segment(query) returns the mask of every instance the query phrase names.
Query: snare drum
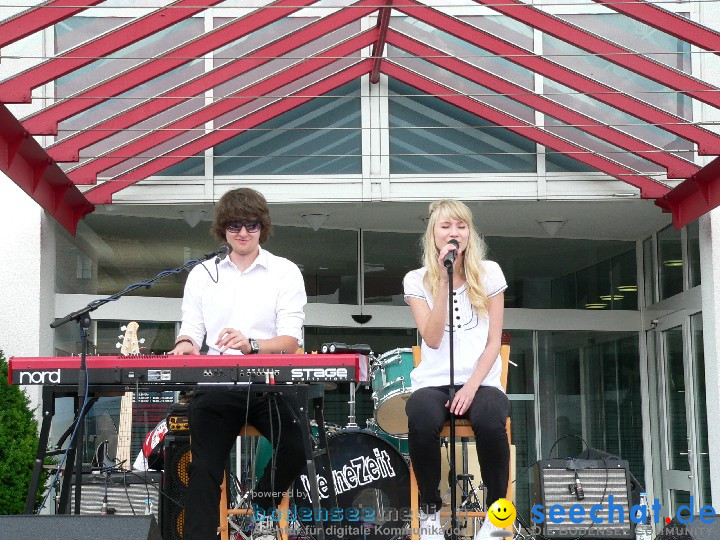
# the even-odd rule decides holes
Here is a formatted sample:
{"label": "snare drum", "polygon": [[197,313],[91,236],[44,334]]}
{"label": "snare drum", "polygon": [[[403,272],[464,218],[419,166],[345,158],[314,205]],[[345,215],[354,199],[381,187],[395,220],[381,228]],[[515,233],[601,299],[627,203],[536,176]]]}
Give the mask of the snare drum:
{"label": "snare drum", "polygon": [[385,353],[378,358],[372,367],[371,382],[373,391],[374,411],[376,421],[379,427],[387,433],[393,435],[408,434],[408,423],[405,411],[405,405],[410,393],[411,382],[410,374],[414,367],[412,349],[396,349]]}

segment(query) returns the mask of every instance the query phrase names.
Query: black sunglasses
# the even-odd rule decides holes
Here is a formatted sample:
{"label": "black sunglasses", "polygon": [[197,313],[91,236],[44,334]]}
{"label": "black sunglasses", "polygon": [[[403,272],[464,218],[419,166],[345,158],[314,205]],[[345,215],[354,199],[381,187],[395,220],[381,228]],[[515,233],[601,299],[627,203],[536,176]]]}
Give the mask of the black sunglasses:
{"label": "black sunglasses", "polygon": [[256,233],[261,229],[262,225],[258,219],[257,220],[245,222],[241,221],[231,221],[226,224],[226,230],[231,233],[240,233],[244,226],[249,233]]}

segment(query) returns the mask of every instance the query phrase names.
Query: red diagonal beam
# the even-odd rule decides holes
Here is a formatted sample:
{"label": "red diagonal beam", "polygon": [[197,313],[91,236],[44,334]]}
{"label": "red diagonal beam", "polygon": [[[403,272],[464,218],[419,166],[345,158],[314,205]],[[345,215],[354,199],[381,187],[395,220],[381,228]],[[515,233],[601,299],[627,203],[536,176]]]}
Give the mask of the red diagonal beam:
{"label": "red diagonal beam", "polygon": [[96,203],[111,203],[113,194],[150,176],[186,159],[188,155],[194,155],[223,142],[312,100],[317,96],[325,94],[369,72],[372,66],[372,60],[365,59],[299,91],[264,108],[226,125],[221,129],[203,136],[162,156],[157,157],[142,165],[94,188],[85,193],[88,199]]}
{"label": "red diagonal beam", "polygon": [[281,0],[273,4],[271,8],[258,10],[165,53],[142,64],[92,87],[82,91],[40,111],[22,120],[23,125],[33,134],[57,134],[59,122],[110,99],[170,71],[201,57],[211,51],[221,47],[302,9],[302,6],[311,4],[318,0]]}
{"label": "red diagonal beam", "polygon": [[5,106],[0,103],[0,170],[12,180],[74,236],[77,223],[83,216],[93,211],[94,207],[68,178],[55,162],[50,159],[42,148]]}
{"label": "red diagonal beam", "polygon": [[340,10],[289,35],[280,37],[275,41],[247,55],[227,63],[190,81],[141,104],[69,137],[48,148],[48,152],[55,160],[63,162],[79,160],[79,150],[113,135],[118,132],[190,99],[220,84],[243,74],[312,41],[364,16],[375,10],[376,0],[362,0],[349,9]]}
{"label": "red diagonal beam", "polygon": [[705,129],[689,124],[687,120],[665,112],[640,100],[622,93],[616,89],[586,77],[535,54],[531,51],[510,43],[476,27],[418,3],[413,0],[404,0],[403,7],[396,4],[395,9],[476,46],[501,56],[507,60],[560,83],[614,108],[622,111],[651,124],[657,124],[660,128],[697,143],[699,153],[705,155],[720,155],[720,136]]}
{"label": "red diagonal beam", "polygon": [[642,198],[659,198],[670,189],[654,180],[639,174],[635,171],[594,153],[583,147],[567,141],[518,118],[507,114],[456,92],[452,89],[390,62],[383,62],[382,72],[429,94],[526,138],[565,154],[621,181],[638,188]]}
{"label": "red diagonal beam", "polygon": [[43,3],[26,10],[14,16],[0,22],[0,48],[1,48],[79,13],[104,1],[105,0],[49,0]]}
{"label": "red diagonal beam", "polygon": [[672,212],[674,228],[678,229],[682,228],[706,213],[720,206],[720,158],[716,158],[690,178],[681,183],[660,199],[654,202],[666,211]]}
{"label": "red diagonal beam", "polygon": [[145,151],[177,136],[179,132],[193,129],[254,100],[258,96],[265,96],[278,89],[336,61],[338,57],[344,57],[372,43],[375,34],[371,29],[362,33],[299,63],[287,68],[218,101],[148,134],[138,138],[103,155],[87,162],[69,171],[68,175],[77,184],[95,183],[99,174],[103,171]]}
{"label": "red diagonal beam", "polygon": [[388,43],[402,49],[435,65],[490,89],[509,98],[573,126],[580,130],[635,154],[642,158],[660,165],[668,170],[668,178],[688,178],[698,171],[699,167],[690,162],[595,120],[517,85],[458,59],[391,29],[388,33]]}
{"label": "red diagonal beam", "polygon": [[604,0],[593,0],[613,10],[696,46],[715,53],[720,53],[720,33],[681,16],[666,10],[661,7],[642,0],[623,0],[619,2],[608,2]]}
{"label": "red diagonal beam", "polygon": [[136,20],[106,33],[101,36],[12,77],[0,83],[0,101],[7,103],[30,103],[32,89],[56,79],[149,36],[203,11],[209,7],[222,2],[224,0],[179,0]]}
{"label": "red diagonal beam", "polygon": [[372,84],[376,84],[379,82],[380,68],[383,52],[385,45],[388,28],[391,15],[392,4],[392,0],[386,0],[386,6],[381,8],[377,23],[377,28],[378,36],[376,41],[373,46],[372,55],[374,62],[369,79]]}
{"label": "red diagonal beam", "polygon": [[517,0],[502,0],[502,4],[495,4],[496,0],[473,0],[477,3],[485,5],[509,17],[535,28],[586,51],[600,56],[607,61],[625,68],[660,84],[679,91],[687,95],[716,107],[720,107],[720,89],[714,86],[627,49],[556,17]]}

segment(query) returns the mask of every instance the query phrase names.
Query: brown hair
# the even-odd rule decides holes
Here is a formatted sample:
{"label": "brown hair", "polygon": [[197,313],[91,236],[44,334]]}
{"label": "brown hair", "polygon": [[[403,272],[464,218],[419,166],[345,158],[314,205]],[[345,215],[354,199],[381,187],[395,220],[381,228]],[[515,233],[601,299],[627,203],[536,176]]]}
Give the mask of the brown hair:
{"label": "brown hair", "polygon": [[226,241],[226,226],[232,221],[246,221],[257,220],[261,222],[260,241],[261,245],[267,241],[271,232],[271,223],[267,201],[261,193],[253,189],[247,188],[238,188],[225,193],[215,205],[215,215],[211,230],[216,239],[220,242]]}

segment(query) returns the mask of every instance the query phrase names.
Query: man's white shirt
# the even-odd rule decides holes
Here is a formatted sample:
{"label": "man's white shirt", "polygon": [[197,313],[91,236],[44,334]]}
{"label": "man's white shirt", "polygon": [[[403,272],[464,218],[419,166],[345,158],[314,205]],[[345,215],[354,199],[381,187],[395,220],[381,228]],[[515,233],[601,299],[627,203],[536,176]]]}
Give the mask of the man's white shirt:
{"label": "man's white shirt", "polygon": [[[195,267],[190,273],[186,282],[182,306],[182,323],[179,334],[190,336],[200,347],[207,334],[208,354],[221,354],[215,343],[222,329],[231,328],[241,331],[246,337],[260,340],[281,336],[291,336],[301,341],[304,318],[303,309],[307,301],[302,275],[297,265],[260,248],[259,255],[248,269],[240,271],[229,257],[215,265],[213,259]],[[239,350],[227,349],[224,354],[242,354]]]}

